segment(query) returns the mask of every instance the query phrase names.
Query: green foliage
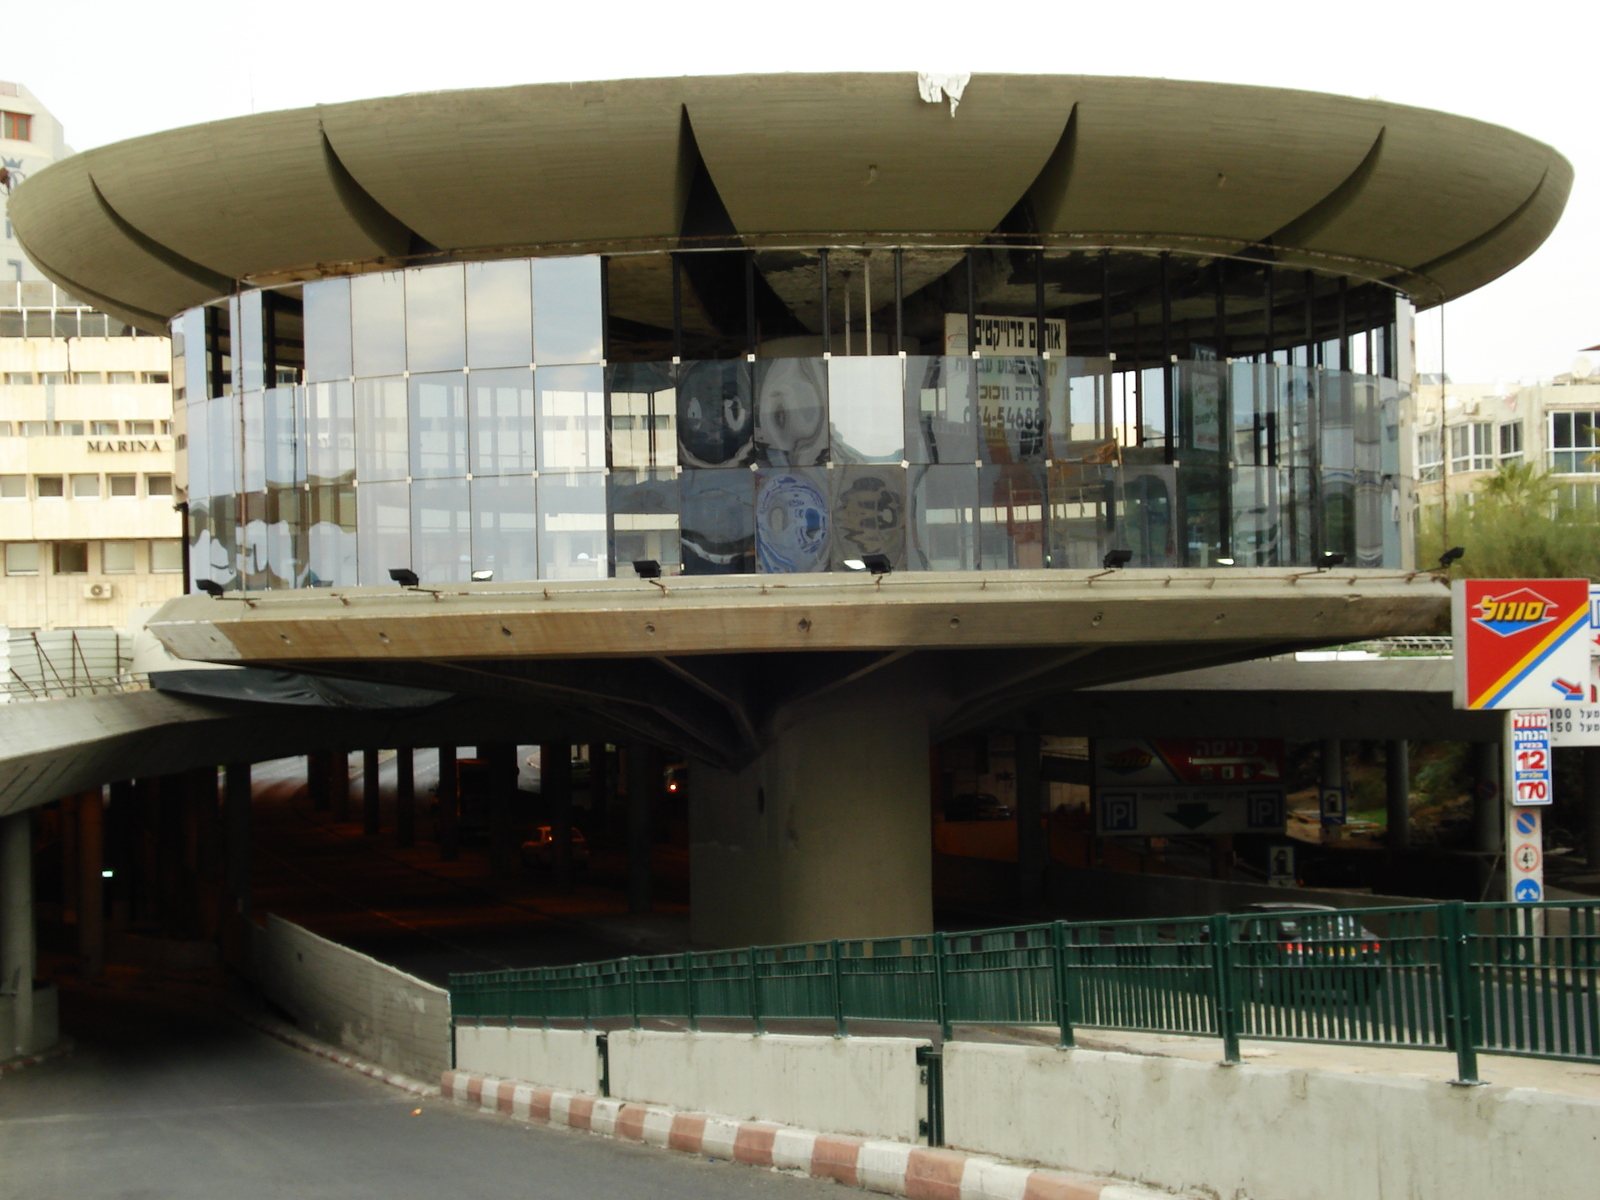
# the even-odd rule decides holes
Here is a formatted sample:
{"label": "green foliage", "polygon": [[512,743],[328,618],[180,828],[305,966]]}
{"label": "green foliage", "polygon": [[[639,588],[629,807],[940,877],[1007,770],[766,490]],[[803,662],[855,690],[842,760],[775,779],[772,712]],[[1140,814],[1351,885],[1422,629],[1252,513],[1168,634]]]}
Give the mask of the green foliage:
{"label": "green foliage", "polygon": [[1424,566],[1434,563],[1448,546],[1464,546],[1466,554],[1450,568],[1452,577],[1493,578],[1587,578],[1600,582],[1600,520],[1592,509],[1572,510],[1558,503],[1559,486],[1529,462],[1509,463],[1478,485],[1471,504],[1459,502],[1451,505],[1447,523],[1441,505],[1422,512],[1418,535],[1417,562]]}

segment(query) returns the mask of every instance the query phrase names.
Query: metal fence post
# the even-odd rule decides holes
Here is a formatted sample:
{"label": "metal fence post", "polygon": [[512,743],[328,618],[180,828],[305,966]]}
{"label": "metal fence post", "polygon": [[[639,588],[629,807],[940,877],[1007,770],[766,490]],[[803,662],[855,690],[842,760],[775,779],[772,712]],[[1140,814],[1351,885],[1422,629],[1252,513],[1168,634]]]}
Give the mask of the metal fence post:
{"label": "metal fence post", "polygon": [[683,955],[683,964],[685,984],[685,1006],[687,1010],[688,1027],[691,1032],[698,1032],[698,1018],[695,1005],[693,952],[687,950]]}
{"label": "metal fence post", "polygon": [[551,1015],[550,1011],[553,992],[552,979],[553,968],[540,968],[540,980],[541,1010],[543,1026],[547,1031],[551,1026]]}
{"label": "metal fence post", "polygon": [[1443,986],[1447,1008],[1447,1027],[1451,1046],[1457,1057],[1457,1084],[1479,1084],[1476,1050],[1476,1027],[1472,1018],[1476,991],[1467,951],[1466,908],[1462,901],[1451,901],[1440,905],[1437,916]]}
{"label": "metal fence post", "polygon": [[835,1025],[835,1037],[844,1037],[847,1033],[846,1017],[844,1011],[841,942],[836,939],[830,942],[830,958],[833,1006]]}
{"label": "metal fence post", "polygon": [[766,1030],[761,1005],[761,992],[759,974],[759,956],[757,947],[751,946],[747,952],[750,974],[750,1004],[752,1020],[757,1034],[764,1034]]}
{"label": "metal fence post", "polygon": [[933,950],[935,993],[935,1013],[942,1040],[952,1040],[952,1035],[947,990],[946,942],[944,932],[936,932],[933,936]]}
{"label": "metal fence post", "polygon": [[1071,1003],[1068,995],[1069,975],[1067,960],[1068,952],[1065,921],[1057,920],[1051,926],[1051,953],[1055,994],[1056,1021],[1058,1028],[1057,1049],[1072,1048],[1075,1044]]}
{"label": "metal fence post", "polygon": [[629,984],[629,1003],[632,1028],[636,1030],[641,1028],[641,1021],[639,1009],[637,978],[637,956],[627,956]]}
{"label": "metal fence post", "polygon": [[592,964],[585,964],[579,968],[579,972],[575,977],[580,984],[580,990],[583,1000],[583,1007],[584,1029],[589,1030],[594,1029],[591,994],[594,973]]}
{"label": "metal fence post", "polygon": [[1233,964],[1231,924],[1227,913],[1218,913],[1209,918],[1209,929],[1213,955],[1214,985],[1214,998],[1217,1029],[1223,1040],[1224,1062],[1233,1065],[1240,1061],[1238,1018],[1232,972]]}

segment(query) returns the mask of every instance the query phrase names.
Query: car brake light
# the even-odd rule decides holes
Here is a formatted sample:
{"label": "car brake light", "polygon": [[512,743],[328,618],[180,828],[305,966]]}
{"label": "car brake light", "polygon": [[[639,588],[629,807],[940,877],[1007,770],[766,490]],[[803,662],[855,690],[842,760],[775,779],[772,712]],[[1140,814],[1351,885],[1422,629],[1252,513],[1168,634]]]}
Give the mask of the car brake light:
{"label": "car brake light", "polygon": [[1299,943],[1282,943],[1279,948],[1286,953],[1299,953],[1303,951],[1303,946]]}

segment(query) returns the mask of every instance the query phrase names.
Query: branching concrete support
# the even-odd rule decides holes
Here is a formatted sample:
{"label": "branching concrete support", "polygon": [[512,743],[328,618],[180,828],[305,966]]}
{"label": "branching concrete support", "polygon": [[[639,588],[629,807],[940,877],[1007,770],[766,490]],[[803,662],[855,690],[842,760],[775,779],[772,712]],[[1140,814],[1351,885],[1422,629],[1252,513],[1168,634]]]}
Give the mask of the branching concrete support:
{"label": "branching concrete support", "polygon": [[416,816],[413,749],[403,746],[396,751],[396,806],[395,810],[397,845],[404,848],[415,845],[415,822]]}
{"label": "branching concrete support", "polygon": [[227,893],[233,911],[247,919],[251,916],[253,884],[252,859],[252,800],[251,763],[233,763],[225,767],[224,806],[223,820],[225,845]]}
{"label": "branching concrete support", "polygon": [[629,912],[637,914],[650,913],[653,908],[652,848],[653,844],[652,813],[655,790],[653,766],[654,756],[649,746],[636,743],[626,747],[627,773],[628,848],[628,884]]}
{"label": "branching concrete support", "polygon": [[441,861],[454,861],[459,858],[459,839],[457,749],[454,745],[438,747],[438,781],[436,795],[438,807],[438,836]]}
{"label": "branching concrete support", "polygon": [[366,836],[376,836],[381,830],[381,810],[379,749],[366,747],[363,751],[362,769],[363,831]]}
{"label": "branching concrete support", "polygon": [[1404,740],[1389,740],[1385,747],[1386,796],[1387,818],[1387,844],[1392,849],[1407,849],[1410,838],[1410,768],[1408,743]]}
{"label": "branching concrete support", "polygon": [[35,932],[32,875],[32,835],[31,812],[26,810],[0,819],[0,991],[12,993],[12,1044],[0,1047],[0,1059],[27,1053],[33,1049],[34,1031],[33,983],[36,970]]}
{"label": "branching concrete support", "polygon": [[553,839],[553,864],[554,886],[559,893],[569,892],[573,886],[571,745],[566,744],[541,744],[541,797],[550,820]]}
{"label": "branching concrete support", "polygon": [[1036,732],[1018,732],[1014,737],[1019,898],[1023,904],[1034,905],[1043,902],[1048,849],[1043,821],[1045,809],[1044,794],[1046,786],[1040,778],[1041,738]]}
{"label": "branching concrete support", "polygon": [[78,798],[79,902],[78,936],[81,977],[88,980],[99,979],[105,972],[105,927],[102,871],[104,867],[103,840],[103,819],[104,807],[102,791],[98,789],[82,793]]}

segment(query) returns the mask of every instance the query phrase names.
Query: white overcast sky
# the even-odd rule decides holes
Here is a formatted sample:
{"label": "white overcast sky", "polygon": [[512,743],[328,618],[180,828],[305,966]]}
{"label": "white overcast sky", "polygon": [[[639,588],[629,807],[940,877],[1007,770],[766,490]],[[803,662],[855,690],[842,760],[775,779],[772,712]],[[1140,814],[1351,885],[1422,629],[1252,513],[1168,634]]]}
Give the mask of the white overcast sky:
{"label": "white overcast sky", "polygon": [[[405,92],[518,83],[695,74],[834,70],[973,71],[977,88],[985,71],[1141,75],[1302,88],[1432,107],[1502,124],[1548,142],[1575,164],[1577,178],[1563,221],[1543,248],[1511,274],[1445,309],[1446,368],[1455,381],[1493,382],[1546,377],[1566,371],[1580,348],[1600,343],[1600,182],[1600,89],[1592,67],[1600,9],[1592,0],[1453,1],[1192,0],[1076,3],[1053,0],[895,4],[869,0],[623,0],[553,3],[415,0],[172,0],[154,5],[77,1],[8,4],[0,40],[0,78],[23,82],[64,122],[69,143],[78,151],[137,135],[246,113]],[[1418,324],[1421,369],[1438,369],[1438,320],[1428,313]]]}

